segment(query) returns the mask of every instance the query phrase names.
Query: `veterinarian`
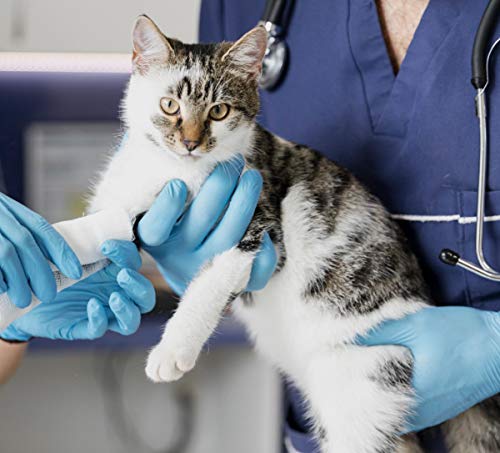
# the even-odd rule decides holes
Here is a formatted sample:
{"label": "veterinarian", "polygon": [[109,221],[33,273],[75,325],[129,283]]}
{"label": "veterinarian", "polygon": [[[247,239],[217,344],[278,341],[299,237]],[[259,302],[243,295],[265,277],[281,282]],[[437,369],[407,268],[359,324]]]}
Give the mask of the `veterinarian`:
{"label": "veterinarian", "polygon": [[[281,82],[273,91],[263,91],[260,121],[265,127],[288,139],[311,146],[348,168],[379,197],[402,226],[421,263],[434,300],[441,308],[431,308],[402,320],[388,323],[361,342],[365,345],[396,344],[410,347],[415,359],[414,387],[419,402],[414,416],[409,420],[408,431],[420,431],[453,417],[482,400],[500,391],[500,302],[500,285],[441,263],[438,256],[442,248],[447,247],[474,257],[475,243],[475,220],[478,156],[478,129],[474,109],[474,93],[470,81],[470,59],[475,33],[488,1],[444,0],[376,0],[319,0],[312,2],[296,0],[287,26],[288,66]],[[200,27],[200,41],[234,40],[258,23],[266,1],[203,0]],[[500,268],[500,221],[500,128],[491,126],[489,138],[491,146],[486,204],[485,251],[487,259],[494,268]],[[290,452],[314,452],[298,394],[290,390],[285,443]],[[493,86],[489,93],[489,119],[492,125],[500,121],[500,89]],[[438,429],[422,431],[421,436],[427,451],[443,452]],[[500,58],[492,60],[492,71],[500,75]],[[500,22],[493,36],[500,36]]]}

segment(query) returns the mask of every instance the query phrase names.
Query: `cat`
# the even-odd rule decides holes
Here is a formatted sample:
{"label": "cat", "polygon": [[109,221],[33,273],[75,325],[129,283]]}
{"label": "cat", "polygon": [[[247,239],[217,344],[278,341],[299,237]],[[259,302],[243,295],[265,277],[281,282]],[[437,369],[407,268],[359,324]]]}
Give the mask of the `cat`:
{"label": "cat", "polygon": [[[251,224],[240,243],[208,262],[188,286],[159,343],[149,354],[145,373],[155,382],[176,380],[192,369],[204,344],[216,327],[228,303],[247,329],[258,351],[293,382],[305,396],[315,435],[324,453],[422,452],[414,435],[400,436],[407,416],[412,412],[415,400],[412,388],[412,355],[406,348],[396,346],[360,347],[354,340],[385,320],[400,318],[431,304],[419,266],[403,234],[376,197],[369,193],[348,171],[309,148],[279,138],[255,123],[259,108],[258,82],[268,35],[263,27],[255,27],[235,43],[187,44],[164,36],[151,19],[140,15],[133,30],[133,69],[122,108],[128,138],[111,158],[95,187],[89,203],[89,212],[118,206],[126,209],[132,219],[146,211],[169,179],[184,179],[193,198],[217,163],[229,162],[242,152],[248,169],[257,169],[263,177],[263,191]],[[498,401],[490,400],[442,426],[451,452],[497,452],[500,438]],[[263,291],[244,292],[264,233],[268,232],[277,250],[278,262],[275,273]]]}

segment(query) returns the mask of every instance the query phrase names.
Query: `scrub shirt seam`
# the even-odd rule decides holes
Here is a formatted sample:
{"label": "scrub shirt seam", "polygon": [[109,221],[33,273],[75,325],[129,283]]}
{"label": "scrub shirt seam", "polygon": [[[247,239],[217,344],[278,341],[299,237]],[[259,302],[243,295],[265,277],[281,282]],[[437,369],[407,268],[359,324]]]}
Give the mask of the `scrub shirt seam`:
{"label": "scrub shirt seam", "polygon": [[[453,31],[458,25],[459,20],[463,13],[463,10],[458,10],[458,13],[454,19],[455,23],[451,26],[443,39],[435,50],[433,55],[429,61],[427,66],[419,79],[421,81],[414,86],[415,93],[411,107],[411,111],[407,119],[404,124],[404,133],[400,138],[406,137],[408,133],[408,126],[414,119],[416,112],[416,108],[417,102],[421,99],[423,82],[425,79],[425,75],[429,72],[429,68],[434,64],[441,50],[448,40]],[[379,133],[374,129],[376,135],[388,135],[388,134]],[[392,95],[396,82],[391,89],[391,95]],[[387,103],[382,114],[385,112],[385,108],[390,107]],[[396,136],[390,134],[389,136]],[[421,22],[423,19],[422,15]],[[412,42],[415,37],[414,35]]]}
{"label": "scrub shirt seam", "polygon": [[[406,132],[402,134],[391,134],[377,131],[377,124],[375,124],[370,107],[370,103],[362,70],[361,69],[357,60],[352,46],[350,21],[351,15],[351,0],[347,0],[347,8],[348,12],[346,20],[346,31],[349,50],[353,63],[357,70],[362,88],[364,99],[365,99],[366,113],[369,118],[372,134],[377,137],[386,137],[398,139],[404,139],[406,135]],[[389,93],[388,100],[394,88],[394,83]],[[408,121],[405,126],[405,130],[407,131],[407,127]]]}
{"label": "scrub shirt seam", "polygon": [[[362,88],[368,115],[373,135],[377,137],[387,137],[399,139],[406,139],[408,134],[409,125],[415,118],[417,102],[422,98],[422,89],[424,77],[420,77],[420,83],[416,84],[414,88],[415,92],[411,107],[411,112],[402,127],[403,132],[397,134],[378,131],[377,128],[379,121],[375,124],[371,113],[366,86],[362,71],[356,59],[352,46],[350,25],[351,11],[351,0],[346,0],[348,13],[346,23],[347,40],[350,54],[359,76]],[[427,73],[432,65],[438,57],[438,55],[445,44],[450,38],[449,38],[454,29],[458,26],[459,20],[464,13],[463,9],[458,9],[454,19],[455,23],[450,27],[444,38],[436,49],[423,74]],[[388,100],[389,100],[397,83],[394,83],[389,93]],[[385,105],[380,118],[384,115],[385,109],[389,107],[389,103]]]}
{"label": "scrub shirt seam", "polygon": [[369,119],[372,131],[374,131],[374,124],[372,116],[368,99],[368,96],[362,72],[356,59],[352,46],[350,27],[351,9],[351,0],[346,0],[347,6],[346,29],[347,39],[349,50],[353,63],[357,70],[362,88],[365,101],[366,113]]}
{"label": "scrub shirt seam", "polygon": [[[429,62],[425,70],[420,78],[420,82],[415,87],[415,96],[413,102],[412,111],[407,122],[406,127],[415,119],[416,112],[416,108],[417,104],[421,101],[424,94],[422,88],[424,79],[430,68],[434,63],[438,57],[438,55],[445,44],[446,44],[455,28],[458,27],[460,18],[463,14],[463,10],[461,10],[454,19],[455,23],[449,28],[448,32],[437,48]],[[418,136],[422,127],[422,122],[416,132]]]}
{"label": "scrub shirt seam", "polygon": [[[414,120],[416,113],[416,107],[418,102],[422,99],[423,91],[422,89],[425,78],[425,75],[429,72],[429,68],[434,64],[439,54],[442,50],[444,45],[446,44],[455,28],[459,25],[460,17],[464,14],[463,9],[460,8],[456,10],[457,13],[453,20],[454,22],[448,30],[445,36],[441,41],[439,45],[435,50],[434,53],[429,61],[427,66],[419,79],[421,81],[415,85],[415,96],[414,96],[410,114],[405,124],[405,137],[408,133],[408,127],[410,123]],[[421,22],[423,19],[422,15]]]}

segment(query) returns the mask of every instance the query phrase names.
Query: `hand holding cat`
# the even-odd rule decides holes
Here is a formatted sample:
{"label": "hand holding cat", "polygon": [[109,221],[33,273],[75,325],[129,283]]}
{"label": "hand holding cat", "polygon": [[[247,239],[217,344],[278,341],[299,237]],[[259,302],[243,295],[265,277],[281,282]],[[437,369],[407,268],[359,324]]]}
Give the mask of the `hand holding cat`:
{"label": "hand holding cat", "polygon": [[102,253],[113,262],[107,267],[57,294],[56,299],[48,303],[43,303],[11,324],[6,330],[1,333],[1,337],[7,340],[26,341],[33,337],[70,340],[99,338],[109,330],[125,335],[129,335],[135,332],[140,324],[141,314],[153,309],[155,301],[155,293],[152,284],[137,272],[141,264],[140,256],[134,244],[123,241],[106,241],[102,247]]}
{"label": "hand holding cat", "polygon": [[463,307],[430,307],[399,320],[387,321],[358,342],[367,346],[390,345],[401,345],[410,349],[414,357],[414,370],[413,383],[418,401],[414,415],[409,419],[408,431],[418,431],[450,419],[483,400],[500,392],[500,314]]}
{"label": "hand holding cat", "polygon": [[[245,233],[256,208],[262,186],[261,175],[255,171],[248,171],[241,175],[243,164],[242,158],[232,162],[219,165],[207,179],[200,192],[183,215],[188,192],[183,181],[175,180],[167,184],[153,205],[138,224],[138,236],[144,248],[156,261],[160,271],[173,290],[178,294],[182,294],[203,265],[215,256],[238,244]],[[254,261],[250,282],[247,288],[249,291],[262,289],[273,274],[277,261],[275,249],[268,235],[265,234],[261,250]]]}

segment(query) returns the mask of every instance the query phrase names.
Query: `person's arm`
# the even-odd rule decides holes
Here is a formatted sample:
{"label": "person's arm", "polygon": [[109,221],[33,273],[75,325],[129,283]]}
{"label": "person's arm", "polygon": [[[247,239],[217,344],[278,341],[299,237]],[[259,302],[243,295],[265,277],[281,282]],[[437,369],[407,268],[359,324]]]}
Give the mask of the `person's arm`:
{"label": "person's arm", "polygon": [[413,386],[415,390],[417,403],[414,416],[409,420],[408,431],[418,431],[450,419],[478,403],[500,392],[500,314],[466,307],[430,307],[402,319],[386,322],[358,342],[367,346],[390,345],[401,345],[410,349],[414,358]]}
{"label": "person's arm", "polygon": [[2,385],[8,381],[14,374],[21,363],[27,347],[27,343],[24,342],[20,343],[10,343],[0,339],[0,385]]}

